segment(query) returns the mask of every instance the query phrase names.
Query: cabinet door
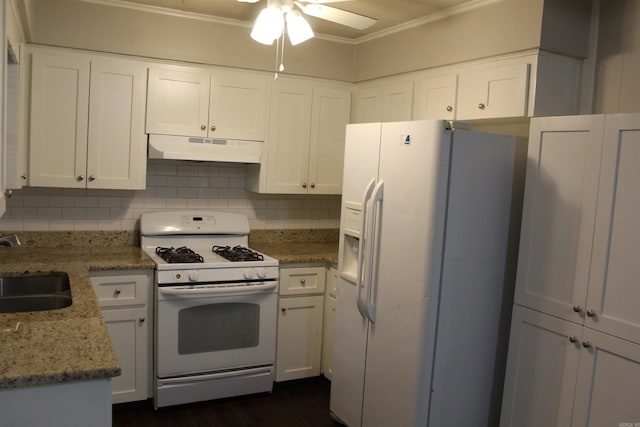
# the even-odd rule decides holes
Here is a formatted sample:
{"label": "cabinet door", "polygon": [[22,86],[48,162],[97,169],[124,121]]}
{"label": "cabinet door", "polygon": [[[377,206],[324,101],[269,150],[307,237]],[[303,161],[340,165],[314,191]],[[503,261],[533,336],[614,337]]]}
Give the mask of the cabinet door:
{"label": "cabinet door", "polygon": [[281,78],[273,83],[270,106],[270,125],[269,129],[267,163],[267,191],[273,193],[300,194],[306,194],[309,164],[309,146],[311,122],[312,88],[310,82]]}
{"label": "cabinet door", "polygon": [[640,251],[640,199],[638,195],[638,186],[640,179],[640,113],[629,115],[611,115],[606,118],[596,221],[593,253],[587,303],[588,315],[585,325],[619,337],[640,343],[640,311],[637,306],[640,299]]}
{"label": "cabinet door", "polygon": [[308,194],[340,194],[342,187],[342,179],[344,159],[344,150],[346,126],[349,122],[350,114],[350,91],[324,88],[314,88],[313,94],[311,130],[309,157]]}
{"label": "cabinet door", "polygon": [[443,76],[428,77],[417,80],[415,84],[413,114],[413,118],[417,120],[430,119],[454,120],[455,116],[455,111],[457,91],[458,78],[457,74]]}
{"label": "cabinet door", "polygon": [[264,141],[265,138],[270,77],[265,75],[245,73],[238,71],[229,72],[225,71],[215,71],[212,75],[209,114],[209,136],[217,138]]}
{"label": "cabinet door", "polygon": [[280,298],[279,305],[276,364],[276,381],[284,381],[320,375],[323,316],[323,295],[309,297],[288,297]]}
{"label": "cabinet door", "polygon": [[335,326],[336,299],[328,296],[324,300],[323,336],[322,343],[322,350],[321,371],[324,376],[330,380],[332,379],[333,365],[333,341]]}
{"label": "cabinet door", "polygon": [[115,351],[121,366],[122,371],[121,375],[112,379],[112,389],[113,403],[141,400],[146,400],[148,393],[148,379],[151,374],[150,364],[148,362],[147,342],[149,337],[149,322],[146,318],[146,308],[136,308],[134,309],[123,309],[103,310],[102,313]]}
{"label": "cabinet door", "polygon": [[388,84],[382,87],[381,121],[385,122],[402,121],[411,120],[413,116],[413,81]]}
{"label": "cabinet door", "polygon": [[532,119],[529,143],[520,245],[515,298],[516,303],[573,321],[582,322],[587,293],[601,156],[604,116],[577,116],[573,117]]}
{"label": "cabinet door", "polygon": [[87,170],[88,179],[87,188],[144,189],[146,180],[146,138],[144,122],[145,118],[147,66],[139,62],[103,59],[93,59],[91,65]]}
{"label": "cabinet door", "polygon": [[459,86],[458,110],[457,119],[474,119],[489,118],[522,117],[527,115],[529,72],[530,65],[523,63],[514,63],[491,67],[483,66],[470,68],[461,72]]}
{"label": "cabinet door", "polygon": [[640,345],[605,334],[585,327],[581,341],[589,346],[581,351],[579,372],[575,395],[575,401],[571,426],[578,427],[621,426],[634,426],[640,423],[640,394],[637,389],[640,382]]}
{"label": "cabinet door", "polygon": [[382,115],[382,87],[365,87],[357,90],[356,97],[355,113],[354,122],[359,123],[377,122],[381,121]]}
{"label": "cabinet door", "polygon": [[83,188],[87,185],[84,177],[86,169],[90,65],[89,59],[81,56],[49,55],[34,53],[32,59],[32,66],[29,169],[30,171],[29,184],[33,186]]}
{"label": "cabinet door", "polygon": [[573,401],[580,354],[580,337],[582,326],[515,305],[513,314],[509,345],[509,351],[503,398],[502,412],[500,423],[501,427],[569,426],[571,422]]}
{"label": "cabinet door", "polygon": [[210,74],[208,70],[184,67],[174,67],[165,69],[150,68],[148,78],[147,113],[146,129],[147,133],[191,136],[207,136],[209,110]]}

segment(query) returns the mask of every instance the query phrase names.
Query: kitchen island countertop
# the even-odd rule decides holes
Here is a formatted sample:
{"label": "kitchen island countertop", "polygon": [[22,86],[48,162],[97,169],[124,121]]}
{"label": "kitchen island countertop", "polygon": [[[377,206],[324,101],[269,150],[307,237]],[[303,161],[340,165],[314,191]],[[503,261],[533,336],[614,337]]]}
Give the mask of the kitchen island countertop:
{"label": "kitchen island countertop", "polygon": [[120,366],[112,345],[90,281],[89,270],[154,269],[154,262],[137,246],[107,246],[97,245],[88,247],[53,248],[49,247],[30,247],[0,248],[0,275],[17,275],[27,272],[63,272],[68,274],[73,302],[71,306],[55,310],[0,314],[0,389],[52,384],[113,377],[120,375]]}

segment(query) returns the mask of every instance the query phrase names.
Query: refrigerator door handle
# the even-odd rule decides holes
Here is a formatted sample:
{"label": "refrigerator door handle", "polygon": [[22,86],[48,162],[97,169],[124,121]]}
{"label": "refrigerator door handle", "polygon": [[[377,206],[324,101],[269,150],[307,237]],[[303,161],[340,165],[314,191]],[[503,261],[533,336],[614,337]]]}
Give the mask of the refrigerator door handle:
{"label": "refrigerator door handle", "polygon": [[360,236],[358,252],[358,259],[356,277],[356,285],[358,291],[356,305],[361,315],[364,319],[368,318],[362,302],[362,296],[363,278],[362,274],[364,269],[364,255],[366,243],[365,242],[365,235],[367,219],[367,206],[373,192],[376,181],[374,177],[369,183],[366,188],[363,195],[360,228]]}
{"label": "refrigerator door handle", "polygon": [[366,264],[367,270],[366,279],[366,295],[364,300],[359,300],[363,306],[358,309],[366,312],[366,316],[372,324],[375,320],[375,304],[371,303],[372,290],[373,284],[373,273],[375,266],[374,261],[378,261],[373,257],[377,255],[375,250],[376,232],[379,228],[378,223],[379,218],[378,214],[377,205],[382,202],[384,191],[384,181],[379,181],[373,193],[371,205],[371,220],[369,226],[367,247],[367,260]]}

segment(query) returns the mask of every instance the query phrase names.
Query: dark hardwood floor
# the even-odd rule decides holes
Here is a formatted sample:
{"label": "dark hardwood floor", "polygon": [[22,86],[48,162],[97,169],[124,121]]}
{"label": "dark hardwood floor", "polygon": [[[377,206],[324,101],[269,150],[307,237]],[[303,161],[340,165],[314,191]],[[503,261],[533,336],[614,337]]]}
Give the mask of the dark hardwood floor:
{"label": "dark hardwood floor", "polygon": [[151,401],[114,405],[113,414],[113,427],[141,426],[218,427],[332,427],[341,426],[330,418],[329,411],[329,400],[330,382],[323,377],[276,383],[271,394],[267,393],[229,398],[205,402],[162,408],[154,410]]}

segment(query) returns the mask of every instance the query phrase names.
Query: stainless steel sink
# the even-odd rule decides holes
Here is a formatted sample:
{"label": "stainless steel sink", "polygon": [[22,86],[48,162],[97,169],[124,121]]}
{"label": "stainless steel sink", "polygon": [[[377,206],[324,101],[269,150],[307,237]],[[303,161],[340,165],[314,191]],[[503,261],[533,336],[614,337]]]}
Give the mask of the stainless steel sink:
{"label": "stainless steel sink", "polygon": [[0,313],[8,313],[51,310],[60,309],[72,305],[72,300],[68,274],[59,272],[51,272],[49,273],[27,273],[17,276],[6,276],[0,277]]}

